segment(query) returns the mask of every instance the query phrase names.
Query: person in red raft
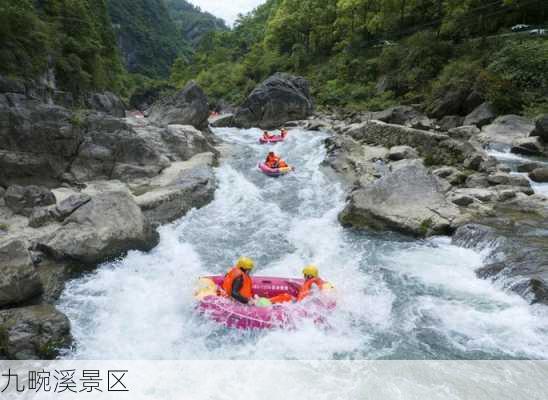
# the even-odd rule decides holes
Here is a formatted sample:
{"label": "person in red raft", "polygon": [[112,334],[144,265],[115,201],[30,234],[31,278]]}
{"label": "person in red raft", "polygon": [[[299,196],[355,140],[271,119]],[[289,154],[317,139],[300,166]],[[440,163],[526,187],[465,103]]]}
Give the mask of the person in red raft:
{"label": "person in red raft", "polygon": [[297,301],[298,302],[303,301],[313,291],[321,289],[325,282],[319,277],[319,270],[316,266],[311,264],[303,268],[304,283],[299,290],[296,299],[288,293],[284,293],[274,297],[270,298],[271,304],[277,304]]}
{"label": "person in red raft", "polygon": [[[268,141],[276,137],[276,135],[272,134],[267,131],[263,131],[263,135],[262,137],[264,141]],[[288,133],[287,129],[283,128],[280,130],[280,134],[282,138],[284,138],[286,137]]]}
{"label": "person in red raft", "polygon": [[288,167],[288,165],[280,156],[273,152],[269,152],[266,158],[265,163],[266,166],[273,169],[280,168]]}
{"label": "person in red raft", "polygon": [[[252,281],[249,273],[253,270],[255,265],[253,260],[247,257],[240,257],[235,265],[225,276],[222,284],[222,288],[225,296],[229,297],[243,304],[253,304],[255,296],[253,292]],[[272,304],[278,304],[297,301],[298,302],[303,301],[311,292],[321,289],[325,282],[319,276],[319,269],[314,265],[308,265],[303,270],[304,282],[299,291],[296,298],[288,293],[283,293],[269,299]]]}
{"label": "person in red raft", "polygon": [[255,265],[253,260],[247,257],[240,257],[234,267],[226,274],[222,284],[222,288],[225,295],[232,298],[240,303],[247,304],[252,301],[254,296],[250,274]]}

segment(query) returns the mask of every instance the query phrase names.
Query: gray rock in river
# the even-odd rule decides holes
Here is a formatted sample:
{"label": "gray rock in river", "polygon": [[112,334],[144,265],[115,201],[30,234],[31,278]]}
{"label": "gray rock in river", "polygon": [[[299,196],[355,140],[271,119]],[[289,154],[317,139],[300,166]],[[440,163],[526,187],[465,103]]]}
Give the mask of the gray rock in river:
{"label": "gray rock in river", "polygon": [[446,199],[443,185],[418,161],[414,161],[362,188],[357,188],[351,193],[348,204],[341,214],[340,219],[343,224],[359,228],[371,228],[377,230],[393,230],[421,237],[439,234],[447,234],[451,232],[453,221],[460,215],[457,207]]}
{"label": "gray rock in river", "polygon": [[55,359],[58,355],[59,349],[69,347],[72,342],[72,337],[70,333],[70,323],[67,317],[50,305],[37,305],[0,311],[0,358],[4,357],[8,359],[20,360],[47,359]]}
{"label": "gray rock in river", "polygon": [[545,183],[548,182],[548,167],[544,167],[542,168],[538,168],[530,172],[529,176],[533,181],[541,183]]}
{"label": "gray rock in river", "polygon": [[115,258],[131,250],[150,250],[158,243],[158,235],[130,195],[124,192],[109,192],[96,195],[90,201],[79,208],[69,217],[65,220],[63,226],[50,235],[39,240],[36,247],[55,260],[67,260],[93,266],[104,261]]}
{"label": "gray rock in river", "polygon": [[464,125],[474,125],[480,128],[490,123],[495,119],[497,115],[496,111],[491,103],[487,102],[477,107],[477,108],[467,115],[464,121]]}
{"label": "gray rock in river", "polygon": [[532,303],[540,303],[548,305],[548,242],[546,238],[546,222],[548,218],[548,199],[543,196],[527,196],[521,195],[512,200],[497,204],[491,214],[476,219],[479,224],[465,225],[458,228],[452,240],[454,245],[482,250],[487,250],[489,254],[486,260],[485,266],[478,269],[477,274],[480,278],[491,279],[498,282],[502,286],[519,294]]}
{"label": "gray rock in river", "polygon": [[495,119],[492,123],[483,127],[481,132],[480,139],[485,142],[490,143],[495,143],[510,144],[517,139],[529,136],[534,129],[534,124],[530,119],[515,115],[505,115]]}
{"label": "gray rock in river", "polygon": [[526,137],[522,138],[515,139],[512,143],[511,152],[520,154],[529,155],[542,155],[544,150],[543,146],[538,137]]}
{"label": "gray rock in river", "polygon": [[17,304],[39,296],[42,290],[42,286],[28,250],[28,243],[22,240],[12,240],[0,245],[0,307]]}
{"label": "gray rock in river", "polygon": [[148,115],[149,120],[153,123],[160,126],[174,125],[190,125],[199,129],[206,128],[208,124],[209,112],[209,106],[207,97],[203,91],[196,82],[191,81],[180,91],[172,95],[163,98],[156,102],[151,108]]}
{"label": "gray rock in river", "polygon": [[267,79],[255,88],[238,110],[234,118],[236,126],[244,128],[257,127],[268,129],[274,129],[279,127],[288,121],[305,119],[312,113],[314,106],[313,101],[310,94],[308,82],[304,78],[284,73],[277,73]]}

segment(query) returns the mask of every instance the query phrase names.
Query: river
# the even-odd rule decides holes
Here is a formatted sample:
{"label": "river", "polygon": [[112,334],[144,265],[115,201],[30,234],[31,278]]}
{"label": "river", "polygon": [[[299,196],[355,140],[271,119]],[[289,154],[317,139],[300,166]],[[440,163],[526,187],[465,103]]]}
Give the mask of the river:
{"label": "river", "polygon": [[[104,264],[94,272],[69,282],[58,304],[71,321],[76,346],[62,356],[71,359],[478,359],[548,358],[548,308],[540,305],[530,306],[518,295],[507,293],[490,282],[477,279],[474,272],[484,262],[482,253],[452,246],[448,237],[425,240],[412,240],[390,233],[378,234],[345,230],[338,224],[337,215],[345,205],[345,192],[339,181],[321,166],[325,156],[323,142],[326,134],[294,130],[286,141],[273,147],[290,163],[296,165],[296,172],[281,178],[268,178],[257,170],[257,160],[264,158],[267,148],[257,143],[259,130],[215,129],[216,134],[231,146],[231,155],[223,160],[216,172],[219,186],[213,202],[160,229],[161,240],[157,248],[148,253],[134,251],[118,261]],[[195,313],[192,290],[199,275],[224,273],[241,254],[253,257],[257,265],[255,275],[298,276],[303,265],[312,262],[319,264],[322,276],[336,285],[339,298],[338,308],[329,318],[330,329],[304,321],[293,331],[231,331],[215,325]]]}

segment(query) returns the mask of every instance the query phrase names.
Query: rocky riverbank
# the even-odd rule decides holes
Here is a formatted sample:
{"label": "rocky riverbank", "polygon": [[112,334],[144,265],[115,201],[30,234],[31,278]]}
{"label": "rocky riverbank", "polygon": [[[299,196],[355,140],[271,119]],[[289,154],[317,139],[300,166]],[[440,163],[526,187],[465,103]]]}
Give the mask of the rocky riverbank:
{"label": "rocky riverbank", "polygon": [[[348,204],[340,215],[340,222],[347,227],[381,230],[391,230],[418,237],[442,234],[454,236],[453,243],[460,246],[473,247],[487,252],[486,266],[477,271],[478,277],[492,280],[522,295],[532,303],[548,303],[548,198],[534,191],[531,181],[543,181],[548,157],[548,142],[545,115],[534,121],[515,115],[497,116],[489,105],[482,105],[465,119],[446,117],[436,120],[412,107],[397,107],[376,113],[355,113],[350,115],[318,114],[308,120],[294,123],[313,129],[330,129],[335,135],[326,141],[328,156],[326,163],[344,179],[349,188]],[[536,162],[524,162],[512,168],[491,155],[493,149],[515,153],[536,156]],[[466,120],[469,125],[447,127],[448,120],[454,121],[454,126]]]}
{"label": "rocky riverbank", "polygon": [[130,250],[149,250],[157,244],[158,236],[155,227],[178,219],[192,208],[203,206],[213,199],[216,184],[213,169],[217,162],[218,153],[214,139],[206,124],[209,114],[207,98],[198,86],[192,83],[170,98],[159,101],[149,112],[150,118],[125,117],[123,103],[111,94],[91,94],[83,109],[68,108],[61,94],[31,82],[15,81],[0,77],[0,358],[30,359],[55,357],[59,348],[71,345],[69,320],[53,306],[67,279],[95,268],[98,264],[121,256]]}

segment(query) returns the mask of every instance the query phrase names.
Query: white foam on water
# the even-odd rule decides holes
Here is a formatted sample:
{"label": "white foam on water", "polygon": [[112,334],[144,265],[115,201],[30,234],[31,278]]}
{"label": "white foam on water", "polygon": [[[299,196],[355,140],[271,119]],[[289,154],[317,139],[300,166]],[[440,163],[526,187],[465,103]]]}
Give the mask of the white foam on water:
{"label": "white foam on water", "polygon": [[[58,306],[71,320],[76,346],[65,357],[83,359],[270,359],[464,358],[479,350],[493,358],[520,357],[548,357],[548,318],[543,307],[531,307],[522,299],[475,277],[474,270],[482,264],[482,254],[452,246],[447,239],[411,242],[388,236],[346,231],[336,219],[345,204],[345,193],[339,184],[323,173],[320,165],[325,156],[323,133],[292,130],[286,142],[268,146],[258,145],[259,129],[239,130],[226,128],[215,130],[218,136],[234,146],[233,155],[217,169],[218,189],[212,203],[161,229],[160,245],[149,253],[131,252],[121,260],[103,265],[95,272],[68,283]],[[323,276],[337,287],[338,307],[332,314],[326,315],[328,326],[319,326],[307,321],[298,322],[296,329],[255,332],[228,330],[196,314],[192,292],[196,279],[202,275],[224,273],[241,254],[253,257],[257,262],[256,275],[299,277],[303,265],[317,263]],[[273,148],[296,168],[296,172],[280,178],[268,178],[257,170],[257,163]],[[424,331],[437,333],[424,339]]]}

